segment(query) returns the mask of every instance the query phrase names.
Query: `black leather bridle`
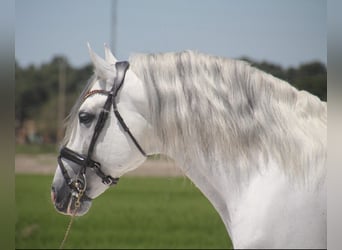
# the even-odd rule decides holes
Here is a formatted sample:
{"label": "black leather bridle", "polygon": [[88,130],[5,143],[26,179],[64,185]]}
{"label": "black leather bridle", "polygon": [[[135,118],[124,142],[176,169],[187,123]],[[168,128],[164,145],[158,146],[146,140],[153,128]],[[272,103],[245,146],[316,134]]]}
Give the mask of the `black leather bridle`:
{"label": "black leather bridle", "polygon": [[[67,184],[73,192],[73,195],[76,196],[85,191],[86,187],[86,179],[85,175],[87,167],[91,169],[101,178],[103,183],[110,186],[117,184],[119,178],[115,178],[109,175],[106,175],[101,169],[101,164],[98,162],[93,160],[92,156],[96,142],[108,118],[111,107],[113,105],[113,111],[120,125],[129,136],[142,155],[146,156],[146,154],[130,131],[119,112],[117,108],[116,97],[124,81],[126,73],[129,67],[129,63],[125,61],[115,63],[116,71],[116,76],[114,80],[114,83],[110,91],[102,90],[94,90],[87,93],[83,98],[85,99],[94,94],[103,94],[108,96],[95,126],[94,132],[89,146],[87,155],[80,154],[64,146],[61,149],[58,158],[58,163],[64,178]],[[82,167],[74,180],[71,178],[63,163],[62,158],[75,163]]]}

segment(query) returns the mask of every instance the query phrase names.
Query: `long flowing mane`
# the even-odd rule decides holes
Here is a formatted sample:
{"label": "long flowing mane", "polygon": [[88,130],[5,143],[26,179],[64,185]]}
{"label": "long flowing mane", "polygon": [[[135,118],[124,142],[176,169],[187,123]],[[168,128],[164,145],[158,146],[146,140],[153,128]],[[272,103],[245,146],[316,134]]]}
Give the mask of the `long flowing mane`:
{"label": "long flowing mane", "polygon": [[162,140],[164,152],[179,156],[182,163],[191,162],[213,166],[217,164],[224,164],[231,168],[231,173],[236,177],[258,168],[258,160],[262,155],[262,160],[266,162],[271,158],[291,177],[308,177],[312,170],[317,174],[323,174],[326,158],[326,103],[305,91],[299,91],[287,83],[255,68],[243,61],[227,59],[189,51],[177,53],[150,54],[146,55],[142,54],[133,55],[130,59],[132,71],[146,84],[149,101],[152,124],[156,130],[157,136]]}

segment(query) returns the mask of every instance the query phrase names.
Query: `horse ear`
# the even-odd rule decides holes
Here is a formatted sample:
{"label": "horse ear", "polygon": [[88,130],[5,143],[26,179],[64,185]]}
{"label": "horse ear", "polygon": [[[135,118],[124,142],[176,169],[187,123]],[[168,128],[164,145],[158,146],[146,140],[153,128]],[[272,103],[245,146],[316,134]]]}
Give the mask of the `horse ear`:
{"label": "horse ear", "polygon": [[115,67],[111,66],[110,64],[95,53],[91,48],[89,43],[87,43],[90,56],[91,59],[94,66],[95,74],[99,77],[105,80],[109,80],[111,82],[115,77],[116,72],[115,71]]}
{"label": "horse ear", "polygon": [[115,58],[107,44],[104,44],[105,52],[105,59],[107,62],[108,63],[112,65],[114,65],[117,61],[117,59]]}

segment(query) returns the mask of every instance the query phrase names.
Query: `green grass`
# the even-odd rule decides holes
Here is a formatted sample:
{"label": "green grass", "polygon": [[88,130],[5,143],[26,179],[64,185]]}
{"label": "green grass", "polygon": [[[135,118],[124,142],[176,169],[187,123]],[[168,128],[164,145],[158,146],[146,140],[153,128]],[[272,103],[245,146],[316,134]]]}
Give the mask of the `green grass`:
{"label": "green grass", "polygon": [[[217,213],[208,201],[189,180],[182,178],[127,177],[121,179],[118,186],[108,190],[94,201],[90,210],[85,216],[76,218],[65,246],[65,248],[88,248],[92,249],[101,248],[125,248],[129,249],[144,248],[204,248],[208,249],[217,248],[231,248],[231,244],[223,224]],[[50,194],[51,176],[29,175],[16,175],[16,209],[17,215],[15,240],[17,249],[24,248],[44,249],[57,248],[62,240],[69,221],[69,217],[58,214],[54,209],[50,201]]]}

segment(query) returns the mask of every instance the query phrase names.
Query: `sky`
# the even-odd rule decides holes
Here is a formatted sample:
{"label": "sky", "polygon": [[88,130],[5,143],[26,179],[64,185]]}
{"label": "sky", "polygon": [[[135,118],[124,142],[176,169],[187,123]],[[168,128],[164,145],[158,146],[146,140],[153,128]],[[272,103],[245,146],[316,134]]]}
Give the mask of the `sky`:
{"label": "sky", "polygon": [[[326,64],[327,60],[327,3],[323,0],[157,0],[58,0],[15,0],[15,58],[19,65],[25,67],[31,64],[39,65],[50,62],[55,55],[62,55],[67,57],[70,64],[76,67],[81,67],[90,62],[87,46],[87,41],[100,56],[104,55],[103,46],[105,42],[112,47],[118,60],[127,60],[132,53],[150,53],[180,51],[188,49],[219,56],[234,58],[245,56],[257,61],[265,60],[286,67],[296,67],[300,64],[317,60]],[[112,10],[116,10],[116,25],[113,25]]]}

